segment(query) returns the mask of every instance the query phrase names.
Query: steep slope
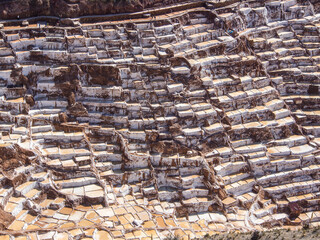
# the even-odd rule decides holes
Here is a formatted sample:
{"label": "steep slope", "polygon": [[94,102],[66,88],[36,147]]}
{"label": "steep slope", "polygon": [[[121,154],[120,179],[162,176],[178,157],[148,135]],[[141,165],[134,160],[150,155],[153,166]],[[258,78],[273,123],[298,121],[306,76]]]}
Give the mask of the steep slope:
{"label": "steep slope", "polygon": [[1,29],[0,52],[0,102],[1,158],[2,162],[0,204],[4,211],[11,214],[3,233],[13,238],[19,235],[37,236],[42,239],[93,237],[97,239],[120,238],[163,238],[168,235],[177,235],[195,237],[232,230],[258,230],[279,227],[294,227],[319,224],[320,155],[319,110],[319,41],[320,15],[315,11],[316,4],[288,0],[271,2],[243,1],[220,8],[210,2],[185,9],[158,10],[135,15],[124,15],[122,20],[112,19],[108,16],[68,19],[37,18],[17,21],[4,21]]}

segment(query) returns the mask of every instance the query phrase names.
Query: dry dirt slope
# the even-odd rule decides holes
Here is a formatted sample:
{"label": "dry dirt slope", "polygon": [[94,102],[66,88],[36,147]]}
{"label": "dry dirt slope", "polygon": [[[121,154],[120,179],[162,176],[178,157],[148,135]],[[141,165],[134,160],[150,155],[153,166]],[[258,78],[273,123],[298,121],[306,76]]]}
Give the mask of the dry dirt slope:
{"label": "dry dirt slope", "polygon": [[163,6],[167,6],[168,4],[180,2],[184,2],[184,0],[167,0],[163,1],[155,0],[0,0],[0,19],[9,19],[24,18],[38,16],[74,17],[77,17],[85,15],[110,14],[117,13],[124,13],[135,12],[143,10],[146,8]]}
{"label": "dry dirt slope", "polygon": [[259,231],[244,233],[236,232],[232,232],[225,234],[218,234],[211,236],[207,235],[201,240],[258,240],[293,240],[298,239],[303,240],[316,239],[320,239],[320,227],[309,228],[308,224],[302,228],[298,230],[284,229],[277,229],[270,231]]}

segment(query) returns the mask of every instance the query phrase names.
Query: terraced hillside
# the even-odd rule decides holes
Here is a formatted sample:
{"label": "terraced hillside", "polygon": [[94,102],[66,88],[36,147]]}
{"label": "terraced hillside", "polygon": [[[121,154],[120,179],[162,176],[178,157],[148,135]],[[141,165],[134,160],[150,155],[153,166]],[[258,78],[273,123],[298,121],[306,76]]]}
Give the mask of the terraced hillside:
{"label": "terraced hillside", "polygon": [[45,17],[2,22],[0,33],[0,170],[0,226],[3,239],[162,239],[168,236],[183,236],[187,239],[233,230],[247,231],[282,227],[317,226],[320,221],[320,150],[320,91],[320,3],[306,1],[284,0],[280,1],[264,1],[196,2],[120,16],[98,16],[69,19],[62,19]]}

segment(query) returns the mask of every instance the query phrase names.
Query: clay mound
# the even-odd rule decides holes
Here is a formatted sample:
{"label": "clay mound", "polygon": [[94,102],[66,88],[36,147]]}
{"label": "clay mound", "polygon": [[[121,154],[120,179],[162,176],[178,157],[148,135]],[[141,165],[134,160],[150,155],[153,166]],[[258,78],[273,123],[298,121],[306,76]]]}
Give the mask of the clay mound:
{"label": "clay mound", "polygon": [[7,229],[8,226],[14,221],[15,217],[14,217],[9,213],[5,212],[4,210],[0,208],[0,230],[4,230]]}
{"label": "clay mound", "polygon": [[14,169],[23,165],[27,165],[30,164],[30,159],[28,158],[34,156],[34,152],[24,149],[17,144],[5,144],[0,146],[0,168],[4,171],[10,171]]}

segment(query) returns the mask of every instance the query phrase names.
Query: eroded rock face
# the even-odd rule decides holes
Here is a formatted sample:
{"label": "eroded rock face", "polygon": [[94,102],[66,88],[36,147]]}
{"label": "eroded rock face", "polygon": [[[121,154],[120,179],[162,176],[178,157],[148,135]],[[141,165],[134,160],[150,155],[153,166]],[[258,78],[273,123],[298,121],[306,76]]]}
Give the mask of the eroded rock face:
{"label": "eroded rock face", "polygon": [[[147,13],[140,19],[91,23],[78,19],[41,19],[40,26],[22,21],[18,23],[5,22],[0,35],[0,170],[0,212],[5,220],[0,225],[7,237],[15,238],[20,235],[44,239],[53,238],[163,238],[169,235],[188,235],[192,238],[221,231],[264,229],[282,226],[318,225],[319,219],[319,147],[320,143],[319,110],[319,17],[316,4],[289,0],[268,2],[229,2],[237,4],[219,8],[211,2],[181,11],[163,15],[161,10],[156,17]],[[82,1],[68,1],[76,15],[80,14]],[[65,14],[71,14],[66,6]]]}

